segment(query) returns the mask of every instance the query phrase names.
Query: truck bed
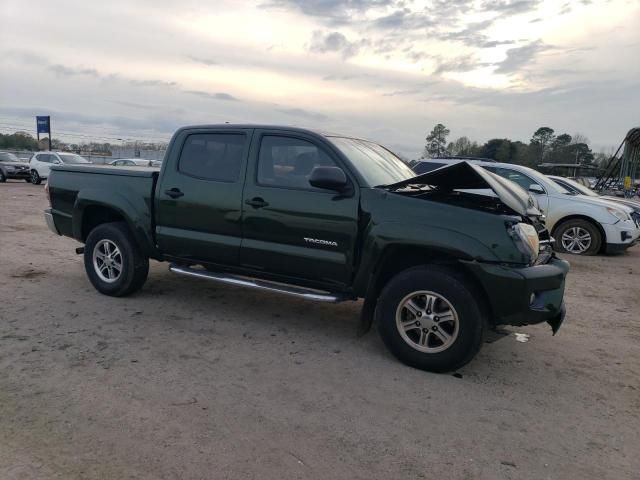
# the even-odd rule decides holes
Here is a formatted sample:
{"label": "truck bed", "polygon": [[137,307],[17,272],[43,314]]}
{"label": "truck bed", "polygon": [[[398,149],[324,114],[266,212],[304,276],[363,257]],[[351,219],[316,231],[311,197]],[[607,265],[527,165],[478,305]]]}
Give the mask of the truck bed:
{"label": "truck bed", "polygon": [[[154,191],[159,172],[159,168],[139,167],[120,167],[97,165],[61,165],[52,167],[48,182],[50,194],[53,219],[60,234],[70,236],[83,243],[92,224],[87,219],[94,219],[104,215],[114,215],[114,221],[118,221],[118,216],[128,220],[131,229],[143,250],[150,256],[155,257],[155,243],[153,239],[155,224],[153,219],[154,201]],[[102,213],[100,204],[109,209],[110,213]]]}

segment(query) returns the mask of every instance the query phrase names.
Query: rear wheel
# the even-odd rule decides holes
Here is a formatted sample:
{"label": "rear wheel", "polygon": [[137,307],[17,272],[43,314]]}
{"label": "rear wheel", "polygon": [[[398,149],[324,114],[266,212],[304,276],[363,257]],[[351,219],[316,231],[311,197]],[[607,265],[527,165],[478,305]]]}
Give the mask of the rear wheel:
{"label": "rear wheel", "polygon": [[2,171],[0,171],[0,183],[2,183],[6,182],[6,177]]}
{"label": "rear wheel", "polygon": [[149,264],[148,259],[141,252],[135,240],[124,222],[115,222],[102,224],[94,228],[89,234],[86,241],[84,253],[85,270],[93,286],[101,293],[112,296],[126,296],[140,289],[145,282],[148,275]]}
{"label": "rear wheel", "polygon": [[596,255],[599,251],[602,244],[602,236],[598,228],[592,223],[583,219],[573,219],[562,223],[554,230],[555,244],[555,249],[560,252],[578,255]]}
{"label": "rear wheel", "polygon": [[42,179],[41,178],[36,170],[32,170],[31,173],[31,177],[30,179],[32,184],[37,185],[41,184]]}
{"label": "rear wheel", "polygon": [[481,346],[485,322],[479,300],[474,290],[454,271],[442,266],[421,266],[406,270],[392,278],[381,293],[376,311],[376,316],[382,339],[393,354],[404,363],[419,369],[435,372],[447,372],[461,367],[470,361],[477,353]]}

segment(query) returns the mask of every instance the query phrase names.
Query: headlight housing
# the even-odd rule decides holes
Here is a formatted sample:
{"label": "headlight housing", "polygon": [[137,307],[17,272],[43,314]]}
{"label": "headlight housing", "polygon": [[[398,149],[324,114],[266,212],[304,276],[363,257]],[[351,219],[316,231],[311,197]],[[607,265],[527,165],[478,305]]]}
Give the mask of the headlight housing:
{"label": "headlight housing", "polygon": [[612,215],[621,221],[631,220],[631,219],[630,215],[626,212],[622,210],[615,208],[610,207],[606,207],[606,210]]}
{"label": "headlight housing", "polygon": [[538,233],[534,226],[526,223],[522,223],[511,224],[508,229],[509,234],[520,251],[530,259],[530,264],[534,264],[537,259],[539,254],[540,242]]}

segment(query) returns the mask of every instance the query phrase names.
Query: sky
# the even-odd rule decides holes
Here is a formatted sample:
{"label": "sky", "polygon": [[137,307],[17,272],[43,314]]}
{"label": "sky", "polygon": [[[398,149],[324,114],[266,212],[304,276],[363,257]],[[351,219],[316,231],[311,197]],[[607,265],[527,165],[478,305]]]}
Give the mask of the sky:
{"label": "sky", "polygon": [[139,0],[0,0],[0,56],[0,133],[23,129],[35,135],[35,115],[51,115],[53,136],[68,141],[168,140],[177,126],[207,123],[263,123],[299,126],[373,139],[411,159],[420,156],[425,137],[437,122],[451,129],[450,141],[464,135],[481,143],[493,137],[527,141],[538,126],[551,126],[558,133],[580,133],[589,138],[595,150],[617,146],[630,128],[640,125],[640,0],[263,0],[253,1]]}

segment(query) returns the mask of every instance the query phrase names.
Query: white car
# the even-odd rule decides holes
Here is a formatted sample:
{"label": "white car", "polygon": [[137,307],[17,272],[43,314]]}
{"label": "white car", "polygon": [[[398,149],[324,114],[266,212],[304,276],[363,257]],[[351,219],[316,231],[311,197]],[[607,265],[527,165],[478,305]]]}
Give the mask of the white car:
{"label": "white car", "polygon": [[41,183],[43,179],[48,177],[52,165],[71,164],[87,164],[91,163],[83,157],[74,153],[46,151],[48,152],[39,152],[34,154],[29,161],[31,182],[36,185]]}
{"label": "white car", "polygon": [[[533,195],[546,218],[545,224],[556,240],[554,248],[561,252],[582,255],[594,255],[600,252],[614,253],[623,251],[637,242],[640,235],[640,229],[632,219],[633,210],[629,207],[598,198],[575,194],[568,191],[543,174],[530,168],[518,165],[486,161],[473,161],[473,163],[516,183]],[[413,168],[416,173],[423,173],[445,165],[462,161],[457,159],[431,159],[418,162]]]}
{"label": "white car", "polygon": [[144,159],[136,158],[130,158],[126,159],[119,159],[113,160],[107,163],[107,165],[114,166],[131,166],[154,167],[161,167],[161,161]]}

